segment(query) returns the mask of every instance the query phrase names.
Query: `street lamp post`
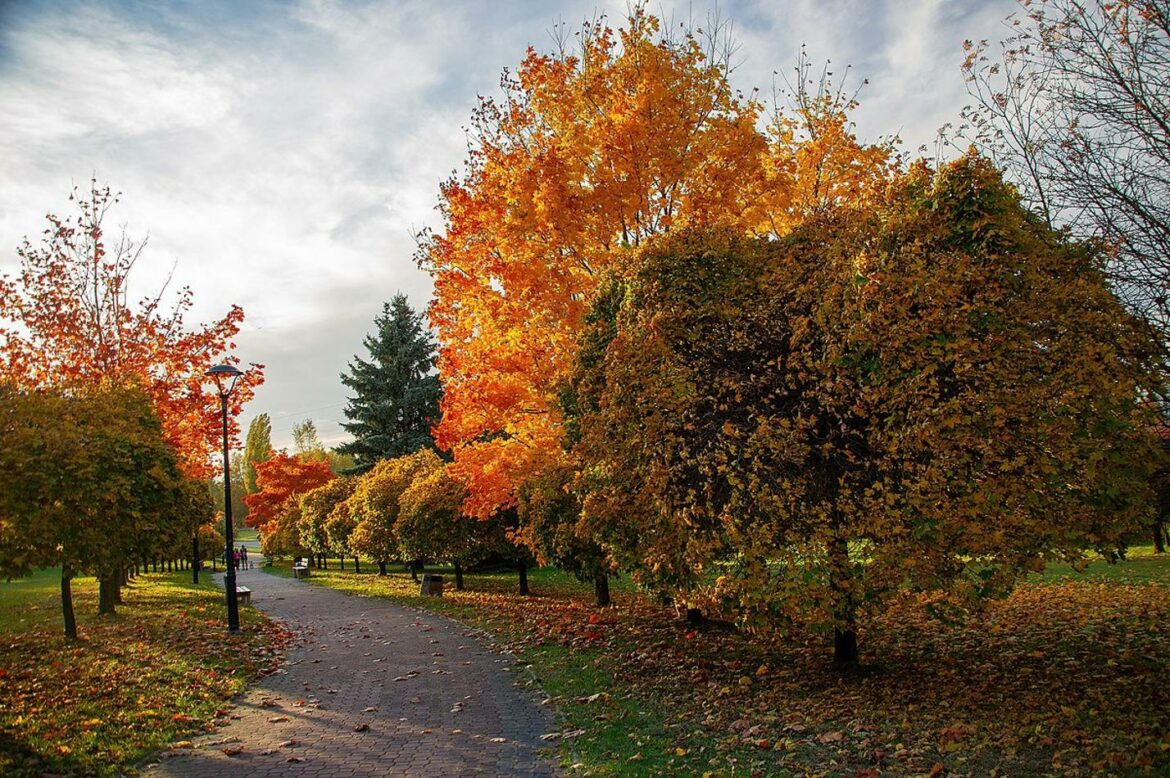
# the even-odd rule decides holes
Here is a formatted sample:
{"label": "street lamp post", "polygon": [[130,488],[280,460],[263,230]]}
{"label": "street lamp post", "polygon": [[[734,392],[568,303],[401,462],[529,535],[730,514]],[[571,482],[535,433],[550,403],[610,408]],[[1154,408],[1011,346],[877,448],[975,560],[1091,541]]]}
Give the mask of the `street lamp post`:
{"label": "street lamp post", "polygon": [[226,542],[224,586],[227,600],[228,622],[228,630],[233,633],[239,631],[239,615],[236,585],[235,567],[232,561],[232,553],[234,544],[230,476],[228,424],[228,399],[243,372],[234,366],[225,363],[211,368],[206,374],[215,380],[221,402],[224,470],[225,520],[225,538]]}

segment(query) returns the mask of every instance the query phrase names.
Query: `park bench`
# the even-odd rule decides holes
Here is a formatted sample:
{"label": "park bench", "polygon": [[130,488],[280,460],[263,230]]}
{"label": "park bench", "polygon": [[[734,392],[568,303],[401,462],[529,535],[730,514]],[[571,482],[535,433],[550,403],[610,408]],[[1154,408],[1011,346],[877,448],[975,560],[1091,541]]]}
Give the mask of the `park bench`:
{"label": "park bench", "polygon": [[237,586],[236,591],[239,602],[245,605],[250,605],[251,597],[251,592],[250,588],[243,586]]}
{"label": "park bench", "polygon": [[308,577],[310,573],[309,567],[306,561],[301,559],[298,559],[294,562],[293,569],[294,578],[299,578]]}

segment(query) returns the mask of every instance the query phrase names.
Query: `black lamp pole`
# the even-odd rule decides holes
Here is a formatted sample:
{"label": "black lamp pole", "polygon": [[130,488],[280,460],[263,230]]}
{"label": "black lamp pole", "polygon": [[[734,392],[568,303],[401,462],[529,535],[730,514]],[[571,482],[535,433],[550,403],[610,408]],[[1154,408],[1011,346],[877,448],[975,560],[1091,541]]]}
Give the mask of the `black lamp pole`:
{"label": "black lamp pole", "polygon": [[[234,544],[230,476],[228,424],[228,398],[235,386],[236,381],[243,373],[232,365],[219,365],[210,369],[207,374],[215,379],[221,401],[224,473],[225,517],[225,539],[226,543],[224,584],[227,601],[228,623],[228,631],[234,633],[240,630],[235,568],[232,557]],[[231,378],[231,382],[225,390],[223,378]]]}
{"label": "black lamp pole", "polygon": [[240,627],[236,583],[235,567],[232,556],[234,548],[232,508],[231,496],[228,427],[228,394],[221,392],[224,473],[225,511],[226,565],[225,588],[227,597],[228,627],[229,632],[238,632]]}

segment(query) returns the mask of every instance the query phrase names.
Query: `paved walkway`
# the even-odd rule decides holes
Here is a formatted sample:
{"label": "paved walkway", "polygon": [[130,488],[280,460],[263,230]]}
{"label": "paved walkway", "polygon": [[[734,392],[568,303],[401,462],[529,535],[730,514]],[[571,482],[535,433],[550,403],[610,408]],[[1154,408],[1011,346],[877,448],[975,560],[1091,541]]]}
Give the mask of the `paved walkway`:
{"label": "paved walkway", "polygon": [[270,575],[256,570],[238,572],[238,582],[253,589],[253,604],[302,634],[282,672],[268,677],[238,700],[229,723],[212,734],[193,740],[194,748],[168,752],[144,772],[149,776],[223,776],[240,773],[258,777],[339,776],[551,776],[557,773],[550,759],[537,753],[540,735],[554,730],[551,714],[534,691],[523,687],[510,658],[490,653],[472,631],[450,620],[370,598],[351,596],[323,587]]}

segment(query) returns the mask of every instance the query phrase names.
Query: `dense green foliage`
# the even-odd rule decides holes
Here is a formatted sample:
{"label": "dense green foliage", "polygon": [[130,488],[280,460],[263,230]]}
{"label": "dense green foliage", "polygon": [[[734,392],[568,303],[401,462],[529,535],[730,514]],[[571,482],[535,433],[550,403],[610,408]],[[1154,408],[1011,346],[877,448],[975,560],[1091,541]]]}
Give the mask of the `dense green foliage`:
{"label": "dense green foliage", "polygon": [[349,421],[341,425],[355,437],[353,441],[338,447],[341,453],[353,455],[360,470],[367,470],[380,460],[409,454],[425,447],[434,447],[430,427],[438,421],[441,390],[438,376],[434,372],[436,356],[434,340],[422,323],[422,317],[411,309],[405,295],[399,294],[384,306],[382,312],[375,320],[375,332],[365,338],[363,343],[369,354],[368,360],[356,355],[342,379],[343,384],[354,392],[344,412]]}

